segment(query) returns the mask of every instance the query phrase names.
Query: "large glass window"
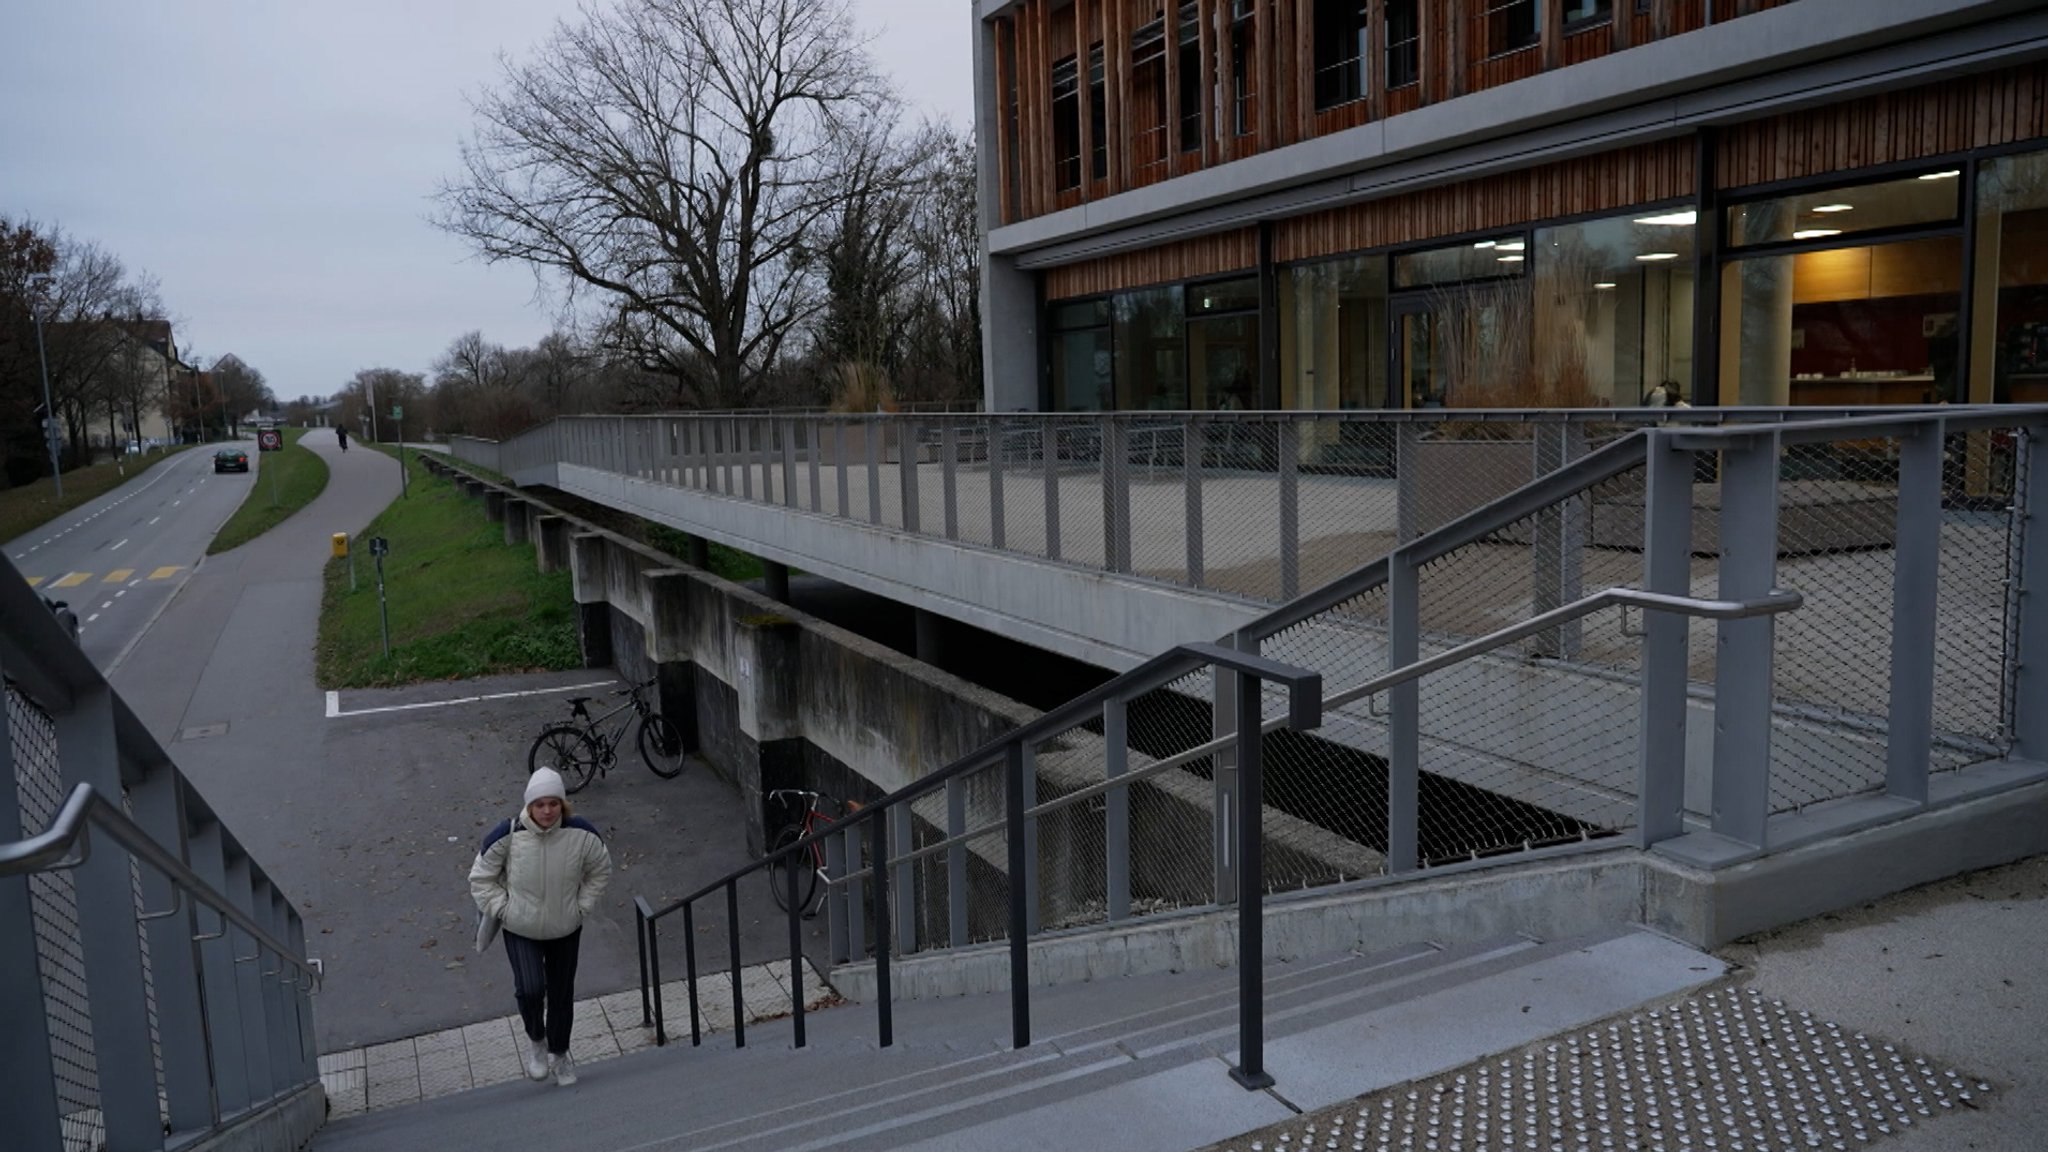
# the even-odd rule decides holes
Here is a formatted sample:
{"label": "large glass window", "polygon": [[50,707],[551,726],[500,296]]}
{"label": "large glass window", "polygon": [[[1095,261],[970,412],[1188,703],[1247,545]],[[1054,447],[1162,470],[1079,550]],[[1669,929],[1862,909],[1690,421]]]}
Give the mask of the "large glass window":
{"label": "large glass window", "polygon": [[1258,290],[1256,277],[1249,276],[1188,286],[1185,296],[1189,393],[1189,407],[1197,409],[1255,409],[1261,407],[1258,380]]}
{"label": "large glass window", "polygon": [[1177,21],[1179,39],[1178,88],[1179,149],[1183,152],[1201,151],[1204,122],[1201,77],[1200,24],[1199,6],[1192,0],[1180,5]]}
{"label": "large glass window", "polygon": [[1569,32],[1584,27],[1608,21],[1613,13],[1613,0],[1562,0],[1564,5],[1562,15],[1564,29]]}
{"label": "large glass window", "polygon": [[1051,409],[1055,411],[1100,411],[1112,404],[1111,309],[1107,299],[1053,305],[1049,310],[1052,333],[1050,343]]}
{"label": "large glass window", "polygon": [[1963,265],[1962,239],[1949,237],[1736,260],[1724,266],[1722,283],[1721,402],[1728,405],[1806,405],[1925,404],[1956,396],[1956,329]]}
{"label": "large glass window", "polygon": [[1091,178],[1095,180],[1107,179],[1108,167],[1105,62],[1103,45],[1098,42],[1090,50],[1090,118],[1092,139],[1091,144]]}
{"label": "large glass window", "polygon": [[1475,18],[1479,26],[1479,40],[1484,56],[1495,56],[1531,47],[1537,44],[1539,39],[1538,0],[1480,0],[1479,9]]}
{"label": "large glass window", "polygon": [[1319,111],[1363,99],[1366,91],[1367,0],[1315,0],[1313,34],[1315,106]]}
{"label": "large glass window", "polygon": [[1075,57],[1068,56],[1053,65],[1051,89],[1053,120],[1053,139],[1056,186],[1062,190],[1078,187],[1081,181],[1081,161],[1078,64]]}
{"label": "large glass window", "polygon": [[1517,233],[1482,239],[1445,247],[1399,254],[1394,259],[1394,283],[1396,288],[1407,289],[1455,282],[1523,275],[1527,256],[1525,236]]}
{"label": "large glass window", "polygon": [[1727,242],[1732,248],[1774,242],[1819,240],[1886,229],[1953,222],[1959,217],[1959,169],[1939,169],[1911,177],[1851,187],[1803,193],[1740,204],[1727,209]]}
{"label": "large glass window", "polygon": [[1114,297],[1115,391],[1117,409],[1186,410],[1189,406],[1182,288],[1176,286],[1122,293]]}
{"label": "large glass window", "polygon": [[1281,408],[1301,410],[1329,410],[1385,407],[1387,398],[1384,334],[1387,330],[1387,260],[1381,256],[1363,256],[1298,265],[1284,271],[1279,281],[1281,349]]}
{"label": "large glass window", "polygon": [[1167,102],[1165,24],[1163,15],[1159,15],[1133,32],[1131,51],[1132,81],[1132,106],[1127,113],[1132,123],[1133,166],[1138,173],[1146,173],[1165,163],[1170,145],[1168,135],[1169,118]]}
{"label": "large glass window", "polygon": [[1232,0],[1233,18],[1230,31],[1231,53],[1233,127],[1237,136],[1253,135],[1257,131],[1258,101],[1256,60],[1257,42],[1255,13],[1249,0]]}
{"label": "large glass window", "polygon": [[1385,0],[1386,87],[1391,90],[1419,82],[1421,27],[1417,0]]}
{"label": "large glass window", "polygon": [[1610,406],[1665,405],[1690,400],[1693,348],[1695,213],[1678,209],[1536,230],[1533,238],[1534,288],[1533,404],[1548,406]]}
{"label": "large glass window", "polygon": [[1979,174],[1977,246],[1973,295],[1975,313],[1970,377],[1965,398],[1971,402],[2048,403],[2048,151],[1985,162]]}

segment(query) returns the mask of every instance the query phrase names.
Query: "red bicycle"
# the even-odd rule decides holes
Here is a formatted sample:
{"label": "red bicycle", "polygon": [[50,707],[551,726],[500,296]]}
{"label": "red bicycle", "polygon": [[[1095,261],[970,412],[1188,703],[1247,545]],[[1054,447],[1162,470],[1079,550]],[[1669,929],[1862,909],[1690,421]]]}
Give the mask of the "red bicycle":
{"label": "red bicycle", "polygon": [[[817,898],[821,883],[829,881],[824,842],[816,840],[801,850],[788,855],[768,870],[772,895],[779,909],[789,911],[791,876],[793,870],[798,914],[808,917],[814,914],[813,903]],[[779,789],[769,792],[769,801],[793,805],[800,801],[804,807],[798,820],[782,826],[770,842],[770,855],[795,843],[803,837],[824,831],[840,817],[826,814],[822,805],[840,806],[845,814],[858,810],[859,804],[849,803],[841,806],[815,791],[799,789]]]}

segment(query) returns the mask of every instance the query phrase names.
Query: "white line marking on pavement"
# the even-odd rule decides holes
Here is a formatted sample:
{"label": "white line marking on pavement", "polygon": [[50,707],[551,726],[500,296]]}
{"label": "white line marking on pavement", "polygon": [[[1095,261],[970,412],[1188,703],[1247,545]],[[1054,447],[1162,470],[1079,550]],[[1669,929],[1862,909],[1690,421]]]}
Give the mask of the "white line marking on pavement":
{"label": "white line marking on pavement", "polygon": [[152,518],[148,523],[149,526],[153,526],[160,521],[161,517]]}
{"label": "white line marking on pavement", "polygon": [[603,681],[549,688],[506,692],[473,696],[441,701],[436,701],[342,711],[340,707],[340,693],[334,690],[328,691],[326,717],[330,719],[442,707],[471,703],[576,691],[607,686],[619,682],[616,680]]}
{"label": "white line marking on pavement", "polygon": [[112,600],[102,603],[102,611],[112,607]]}
{"label": "white line marking on pavement", "polygon": [[88,617],[87,624],[97,620],[99,615],[100,614],[96,613]]}
{"label": "white line marking on pavement", "polygon": [[129,582],[128,587],[132,588],[140,584],[143,578],[137,577]]}
{"label": "white line marking on pavement", "polygon": [[110,551],[117,550],[128,542],[128,538],[125,538],[113,545]]}
{"label": "white line marking on pavement", "polygon": [[117,598],[121,596],[124,596],[127,589],[123,588],[115,593],[115,597]]}

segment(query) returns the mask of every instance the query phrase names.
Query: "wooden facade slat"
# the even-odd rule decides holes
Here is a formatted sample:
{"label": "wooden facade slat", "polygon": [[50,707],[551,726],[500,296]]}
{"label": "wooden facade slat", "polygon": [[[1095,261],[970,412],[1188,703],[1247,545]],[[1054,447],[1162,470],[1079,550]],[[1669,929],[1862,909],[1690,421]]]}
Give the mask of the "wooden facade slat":
{"label": "wooden facade slat", "polygon": [[1257,266],[1257,232],[1249,227],[1047,270],[1043,275],[1044,295],[1048,301],[1084,297],[1148,285],[1169,283],[1251,269]]}
{"label": "wooden facade slat", "polygon": [[997,159],[998,220],[1010,224],[1020,218],[1012,192],[1012,183],[1016,173],[1016,159],[1012,153],[1015,138],[1009,127],[1012,89],[1014,77],[1009,55],[1013,44],[1012,34],[1013,20],[1000,18],[993,22],[994,67],[997,94],[995,102],[999,127],[994,149]]}
{"label": "wooden facade slat", "polygon": [[1198,0],[1200,77],[1199,128],[1201,136],[1201,162],[1204,167],[1212,165],[1227,157],[1220,155],[1217,147],[1218,131],[1217,119],[1218,47],[1215,31],[1217,6],[1225,0]]}
{"label": "wooden facade slat", "polygon": [[1085,202],[1092,198],[1095,189],[1094,166],[1094,134],[1092,64],[1093,44],[1100,38],[1096,21],[1101,5],[1099,0],[1075,0],[1069,10],[1075,29],[1080,155],[1078,188],[1080,201]]}

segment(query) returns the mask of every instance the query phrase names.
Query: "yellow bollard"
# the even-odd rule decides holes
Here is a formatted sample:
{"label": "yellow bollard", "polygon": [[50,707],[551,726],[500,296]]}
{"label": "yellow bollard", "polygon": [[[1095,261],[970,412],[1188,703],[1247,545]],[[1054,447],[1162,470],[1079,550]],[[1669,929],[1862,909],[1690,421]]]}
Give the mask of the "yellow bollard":
{"label": "yellow bollard", "polygon": [[352,593],[356,591],[356,579],[352,555],[349,548],[349,541],[346,533],[333,533],[331,539],[331,549],[333,558],[348,558]]}

